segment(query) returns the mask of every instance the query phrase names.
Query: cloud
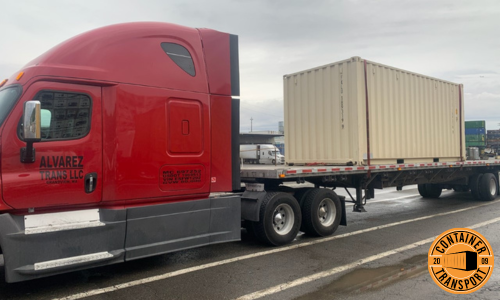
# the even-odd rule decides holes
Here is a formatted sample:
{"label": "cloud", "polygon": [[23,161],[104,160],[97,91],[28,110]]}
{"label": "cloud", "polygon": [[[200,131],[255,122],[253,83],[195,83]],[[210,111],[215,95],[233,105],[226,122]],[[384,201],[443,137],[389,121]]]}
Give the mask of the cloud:
{"label": "cloud", "polygon": [[[375,1],[353,0],[319,0],[315,1],[257,0],[252,1],[236,0],[191,1],[183,0],[104,1],[98,0],[75,1],[51,0],[45,1],[28,0],[6,2],[0,11],[0,25],[4,28],[0,50],[0,78],[8,77],[26,63],[55,45],[79,33],[110,24],[137,21],[153,21],[170,22],[192,27],[205,27],[239,35],[242,109],[249,102],[248,111],[253,108],[264,113],[254,116],[254,125],[271,130],[277,129],[277,118],[282,117],[283,75],[356,56],[415,72],[464,84],[467,117],[493,118],[490,112],[500,110],[500,103],[484,98],[487,93],[496,95],[500,93],[500,83],[497,72],[500,68],[500,61],[495,59],[500,48],[500,39],[495,38],[500,27],[500,2],[492,0],[478,2],[461,0],[434,1],[386,0]],[[242,111],[242,129],[249,124],[243,122],[250,117],[246,111]],[[489,129],[497,128],[493,122],[488,122]]]}
{"label": "cloud", "polygon": [[[269,99],[271,100],[255,101],[245,101],[241,100],[240,105],[240,132],[250,132],[252,126],[253,131],[278,131],[278,122],[284,120],[283,113],[283,99]],[[250,119],[253,119],[251,123]]]}

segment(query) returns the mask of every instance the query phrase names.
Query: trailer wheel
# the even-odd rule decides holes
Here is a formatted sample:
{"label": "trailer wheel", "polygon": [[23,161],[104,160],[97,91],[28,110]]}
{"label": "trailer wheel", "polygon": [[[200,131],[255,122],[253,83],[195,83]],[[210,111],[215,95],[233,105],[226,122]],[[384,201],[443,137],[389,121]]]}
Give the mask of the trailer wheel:
{"label": "trailer wheel", "polygon": [[495,199],[498,193],[498,183],[496,177],[491,173],[486,173],[482,175],[479,181],[479,189],[480,199],[484,201],[490,201]]}
{"label": "trailer wheel", "polygon": [[481,200],[482,197],[481,196],[479,186],[480,181],[483,175],[484,174],[473,174],[469,179],[469,187],[471,191],[471,193],[476,200]]}
{"label": "trailer wheel", "polygon": [[[297,190],[294,195],[295,199],[299,202],[299,207],[300,205],[301,210],[303,213],[303,204],[307,196],[310,192],[314,190],[314,188],[301,188]],[[303,220],[300,227],[300,231],[305,232],[304,224]],[[302,213],[302,217],[304,218],[304,214]]]}
{"label": "trailer wheel", "polygon": [[429,196],[428,192],[427,194],[426,184],[418,184],[418,191],[420,195],[424,198],[428,198]]}
{"label": "trailer wheel", "polygon": [[419,184],[418,186],[418,190],[421,196],[425,198],[439,198],[442,192],[442,189],[440,185],[436,184]]}
{"label": "trailer wheel", "polygon": [[253,223],[256,236],[262,241],[273,246],[280,246],[291,242],[294,240],[298,233],[302,217],[299,205],[295,198],[289,194],[281,192],[271,192],[266,195],[260,207],[260,221]]}
{"label": "trailer wheel", "polygon": [[306,195],[302,206],[303,226],[304,231],[307,235],[316,236],[325,236],[332,235],[338,228],[341,218],[341,205],[339,197],[333,191],[326,189],[314,189]]}
{"label": "trailer wheel", "polygon": [[299,202],[299,206],[302,208],[304,202],[306,197],[310,192],[314,190],[314,188],[310,187],[312,188],[301,188],[297,189],[294,195],[295,199]]}

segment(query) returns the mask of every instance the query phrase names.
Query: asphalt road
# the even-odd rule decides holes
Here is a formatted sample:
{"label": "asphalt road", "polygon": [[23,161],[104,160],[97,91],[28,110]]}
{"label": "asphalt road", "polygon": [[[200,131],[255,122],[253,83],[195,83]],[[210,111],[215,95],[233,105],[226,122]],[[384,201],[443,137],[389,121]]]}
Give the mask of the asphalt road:
{"label": "asphalt road", "polygon": [[[442,290],[433,282],[427,270],[426,257],[431,242],[427,239],[433,239],[447,229],[474,226],[490,243],[493,249],[497,266],[488,282],[478,291],[469,295],[461,295],[460,299],[500,299],[500,258],[500,198],[491,202],[474,201],[469,193],[444,192],[440,199],[424,199],[419,196],[415,186],[411,186],[402,191],[391,189],[378,192],[374,200],[369,200],[366,213],[352,213],[352,206],[348,203],[348,227],[341,226],[334,236],[325,238],[311,238],[301,234],[291,245],[275,248],[264,246],[242,229],[242,241],[192,249],[116,265],[98,268],[27,282],[7,284],[0,278],[0,299],[212,299],[445,299],[458,297]],[[345,191],[337,192],[346,195]]]}

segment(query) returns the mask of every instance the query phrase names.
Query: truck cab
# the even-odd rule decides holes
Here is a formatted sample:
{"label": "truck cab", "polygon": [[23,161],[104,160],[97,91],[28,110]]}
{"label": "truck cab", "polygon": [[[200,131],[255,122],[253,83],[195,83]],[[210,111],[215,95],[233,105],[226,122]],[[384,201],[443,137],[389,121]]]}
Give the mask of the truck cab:
{"label": "truck cab", "polygon": [[207,29],[196,29],[165,23],[147,23],[112,25],[87,32],[65,41],[29,63],[10,78],[2,82],[0,89],[0,148],[1,152],[0,248],[4,255],[7,281],[12,282],[36,278],[91,266],[108,264],[208,244],[240,239],[240,232],[239,197],[214,197],[214,193],[227,192],[240,189],[238,153],[239,114],[238,36]]}
{"label": "truck cab", "polygon": [[275,146],[271,144],[255,144],[250,145],[240,145],[240,158],[243,163],[258,164],[285,164],[285,157],[281,154],[279,149]]}

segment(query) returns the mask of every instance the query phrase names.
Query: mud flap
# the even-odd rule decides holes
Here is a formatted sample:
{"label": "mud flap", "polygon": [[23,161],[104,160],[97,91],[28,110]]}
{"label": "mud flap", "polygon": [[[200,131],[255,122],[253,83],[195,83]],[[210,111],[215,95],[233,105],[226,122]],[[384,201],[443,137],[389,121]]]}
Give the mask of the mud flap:
{"label": "mud flap", "polygon": [[339,197],[341,204],[342,213],[341,218],[340,225],[345,226],[347,226],[347,218],[346,213],[345,200],[345,196],[340,196],[339,194],[338,198]]}

